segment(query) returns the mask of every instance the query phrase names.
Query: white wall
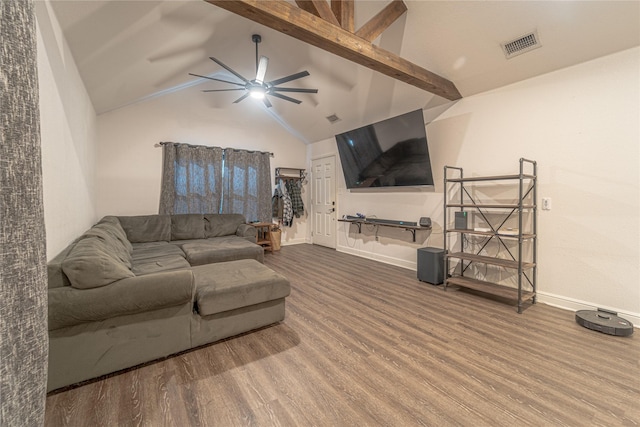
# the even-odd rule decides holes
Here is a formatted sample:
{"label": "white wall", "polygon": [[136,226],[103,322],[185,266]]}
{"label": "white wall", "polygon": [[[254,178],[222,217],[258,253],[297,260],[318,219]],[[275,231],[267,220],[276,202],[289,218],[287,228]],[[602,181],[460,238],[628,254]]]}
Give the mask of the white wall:
{"label": "white wall", "polygon": [[96,115],[60,27],[48,1],[37,1],[36,5],[37,27],[37,51],[40,105],[44,209],[47,240],[47,258],[50,259],[95,222],[95,182],[94,177],[96,141]]}
{"label": "white wall", "polygon": [[[270,114],[275,114],[249,99],[228,109],[216,108],[216,94],[201,93],[199,85],[102,114],[98,118],[99,143],[97,169],[97,209],[99,216],[110,214],[119,215],[153,214],[158,213],[162,164],[162,148],[156,146],[159,142],[168,141],[211,146],[229,147],[273,152],[275,157],[271,158],[272,176],[276,167],[305,168],[306,146],[282,127]],[[307,233],[306,218],[295,219],[293,227],[284,229],[283,244],[304,242]]]}
{"label": "white wall", "polygon": [[[349,193],[341,180],[338,185],[338,216],[360,212],[390,219],[415,220],[421,216],[431,216],[434,222],[433,235],[427,240],[421,237],[417,245],[397,230],[381,231],[378,243],[370,231],[357,236],[353,231],[347,235],[344,224],[338,225],[338,250],[415,268],[416,246],[441,246],[443,165],[462,166],[468,176],[516,173],[520,156],[538,161],[539,200],[543,197],[552,197],[552,211],[539,211],[539,300],[572,309],[599,307],[613,309],[638,321],[640,317],[640,187],[640,91],[639,87],[640,49],[635,48],[495,90],[462,99],[426,127],[436,186],[434,193]],[[312,144],[309,148],[308,158],[337,151],[333,139]]]}
{"label": "white wall", "polygon": [[[442,195],[433,188],[416,188],[397,190],[388,189],[366,190],[347,190],[334,137],[310,145],[308,151],[309,160],[334,154],[336,158],[336,206],[337,218],[358,213],[377,218],[418,222],[420,217],[426,216],[435,219],[442,216]],[[414,242],[410,232],[395,228],[377,227],[377,239],[374,226],[363,226],[363,232],[358,235],[356,227],[338,221],[336,250],[342,251],[412,269],[416,269],[416,250],[421,247],[428,246],[442,247],[442,238],[441,225],[435,222],[431,231],[421,230],[416,231],[416,242]],[[434,177],[437,183],[442,182],[442,167],[437,167],[437,162],[432,162]],[[435,157],[432,151],[433,143],[430,139],[428,143],[431,157]]]}

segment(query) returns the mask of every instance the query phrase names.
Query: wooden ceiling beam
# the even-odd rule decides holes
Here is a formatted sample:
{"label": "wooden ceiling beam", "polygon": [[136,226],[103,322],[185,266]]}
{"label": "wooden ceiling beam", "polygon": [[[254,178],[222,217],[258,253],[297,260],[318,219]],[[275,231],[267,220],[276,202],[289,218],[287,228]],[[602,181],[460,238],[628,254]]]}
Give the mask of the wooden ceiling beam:
{"label": "wooden ceiling beam", "polygon": [[385,30],[403,14],[407,11],[407,7],[403,1],[404,0],[394,0],[361,27],[355,34],[360,37],[371,42],[372,42]]}
{"label": "wooden ceiling beam", "polygon": [[296,0],[296,4],[302,9],[318,17],[335,25],[340,26],[340,24],[336,16],[329,5],[326,0]]}
{"label": "wooden ceiling beam", "polygon": [[452,82],[377,46],[343,29],[283,0],[205,0],[207,2],[246,18],[351,61],[449,100],[459,100],[462,96]]}
{"label": "wooden ceiling beam", "polygon": [[339,23],[342,28],[349,32],[354,33],[355,30],[354,25],[354,0],[331,0],[331,8]]}

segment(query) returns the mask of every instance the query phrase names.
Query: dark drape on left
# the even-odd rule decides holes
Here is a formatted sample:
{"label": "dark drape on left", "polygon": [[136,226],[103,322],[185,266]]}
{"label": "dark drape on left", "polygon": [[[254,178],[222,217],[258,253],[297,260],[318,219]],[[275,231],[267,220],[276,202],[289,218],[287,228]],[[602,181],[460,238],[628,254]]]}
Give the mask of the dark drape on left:
{"label": "dark drape on left", "polygon": [[36,48],[36,26],[34,4],[32,0],[1,0],[0,5],[0,37],[2,44],[0,55],[0,305],[0,426],[39,426],[44,424],[47,374],[48,344],[46,252],[42,184],[39,108],[39,96]]}

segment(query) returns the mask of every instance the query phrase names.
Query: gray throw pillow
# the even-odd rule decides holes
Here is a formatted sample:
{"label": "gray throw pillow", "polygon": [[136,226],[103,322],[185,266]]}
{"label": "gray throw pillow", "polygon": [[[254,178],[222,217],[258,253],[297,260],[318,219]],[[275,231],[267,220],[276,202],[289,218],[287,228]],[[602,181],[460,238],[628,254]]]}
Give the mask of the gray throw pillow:
{"label": "gray throw pillow", "polygon": [[62,263],[62,268],[65,274],[74,288],[83,289],[87,289],[104,286],[119,280],[129,277],[134,277],[134,273],[120,260],[114,255],[112,251],[104,240],[96,236],[97,237],[88,237],[78,241]]}

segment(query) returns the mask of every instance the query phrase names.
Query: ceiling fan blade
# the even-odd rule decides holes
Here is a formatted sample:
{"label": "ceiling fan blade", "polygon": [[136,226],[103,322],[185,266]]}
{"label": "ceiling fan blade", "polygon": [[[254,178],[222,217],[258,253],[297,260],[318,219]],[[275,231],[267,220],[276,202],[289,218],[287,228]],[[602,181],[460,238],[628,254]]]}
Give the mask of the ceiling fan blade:
{"label": "ceiling fan blade", "polygon": [[279,92],[289,92],[308,93],[318,93],[318,89],[314,89],[296,88],[282,88],[274,87],[270,89],[272,90],[270,91]]}
{"label": "ceiling fan blade", "polygon": [[245,87],[245,84],[239,83],[221,79],[205,76],[200,75],[192,73],[189,73],[189,75],[206,79],[222,82],[236,85]]}
{"label": "ceiling fan blade", "polygon": [[225,65],[225,64],[213,57],[210,57],[210,59],[231,73],[246,83],[250,82],[245,78],[229,67]]}
{"label": "ceiling fan blade", "polygon": [[268,100],[266,96],[263,99],[263,101],[265,105],[267,108],[271,108],[272,106],[272,105],[269,100]]}
{"label": "ceiling fan blade", "polygon": [[278,79],[268,82],[269,85],[274,86],[304,77],[309,76],[309,72],[305,70],[305,71],[300,72]]}
{"label": "ceiling fan blade", "polygon": [[298,104],[299,104],[303,101],[296,100],[298,99],[291,98],[287,96],[277,93],[271,93],[268,95],[272,96],[285,100]]}
{"label": "ceiling fan blade", "polygon": [[219,92],[230,91],[247,90],[244,88],[231,88],[229,89],[220,89],[206,90],[202,90],[202,92]]}
{"label": "ceiling fan blade", "polygon": [[268,62],[268,58],[265,56],[261,56],[259,62],[257,69],[255,81],[259,84],[263,84],[267,69]]}
{"label": "ceiling fan blade", "polygon": [[234,103],[238,103],[247,98],[250,94],[248,91],[247,93],[246,93],[242,96],[233,102]]}

